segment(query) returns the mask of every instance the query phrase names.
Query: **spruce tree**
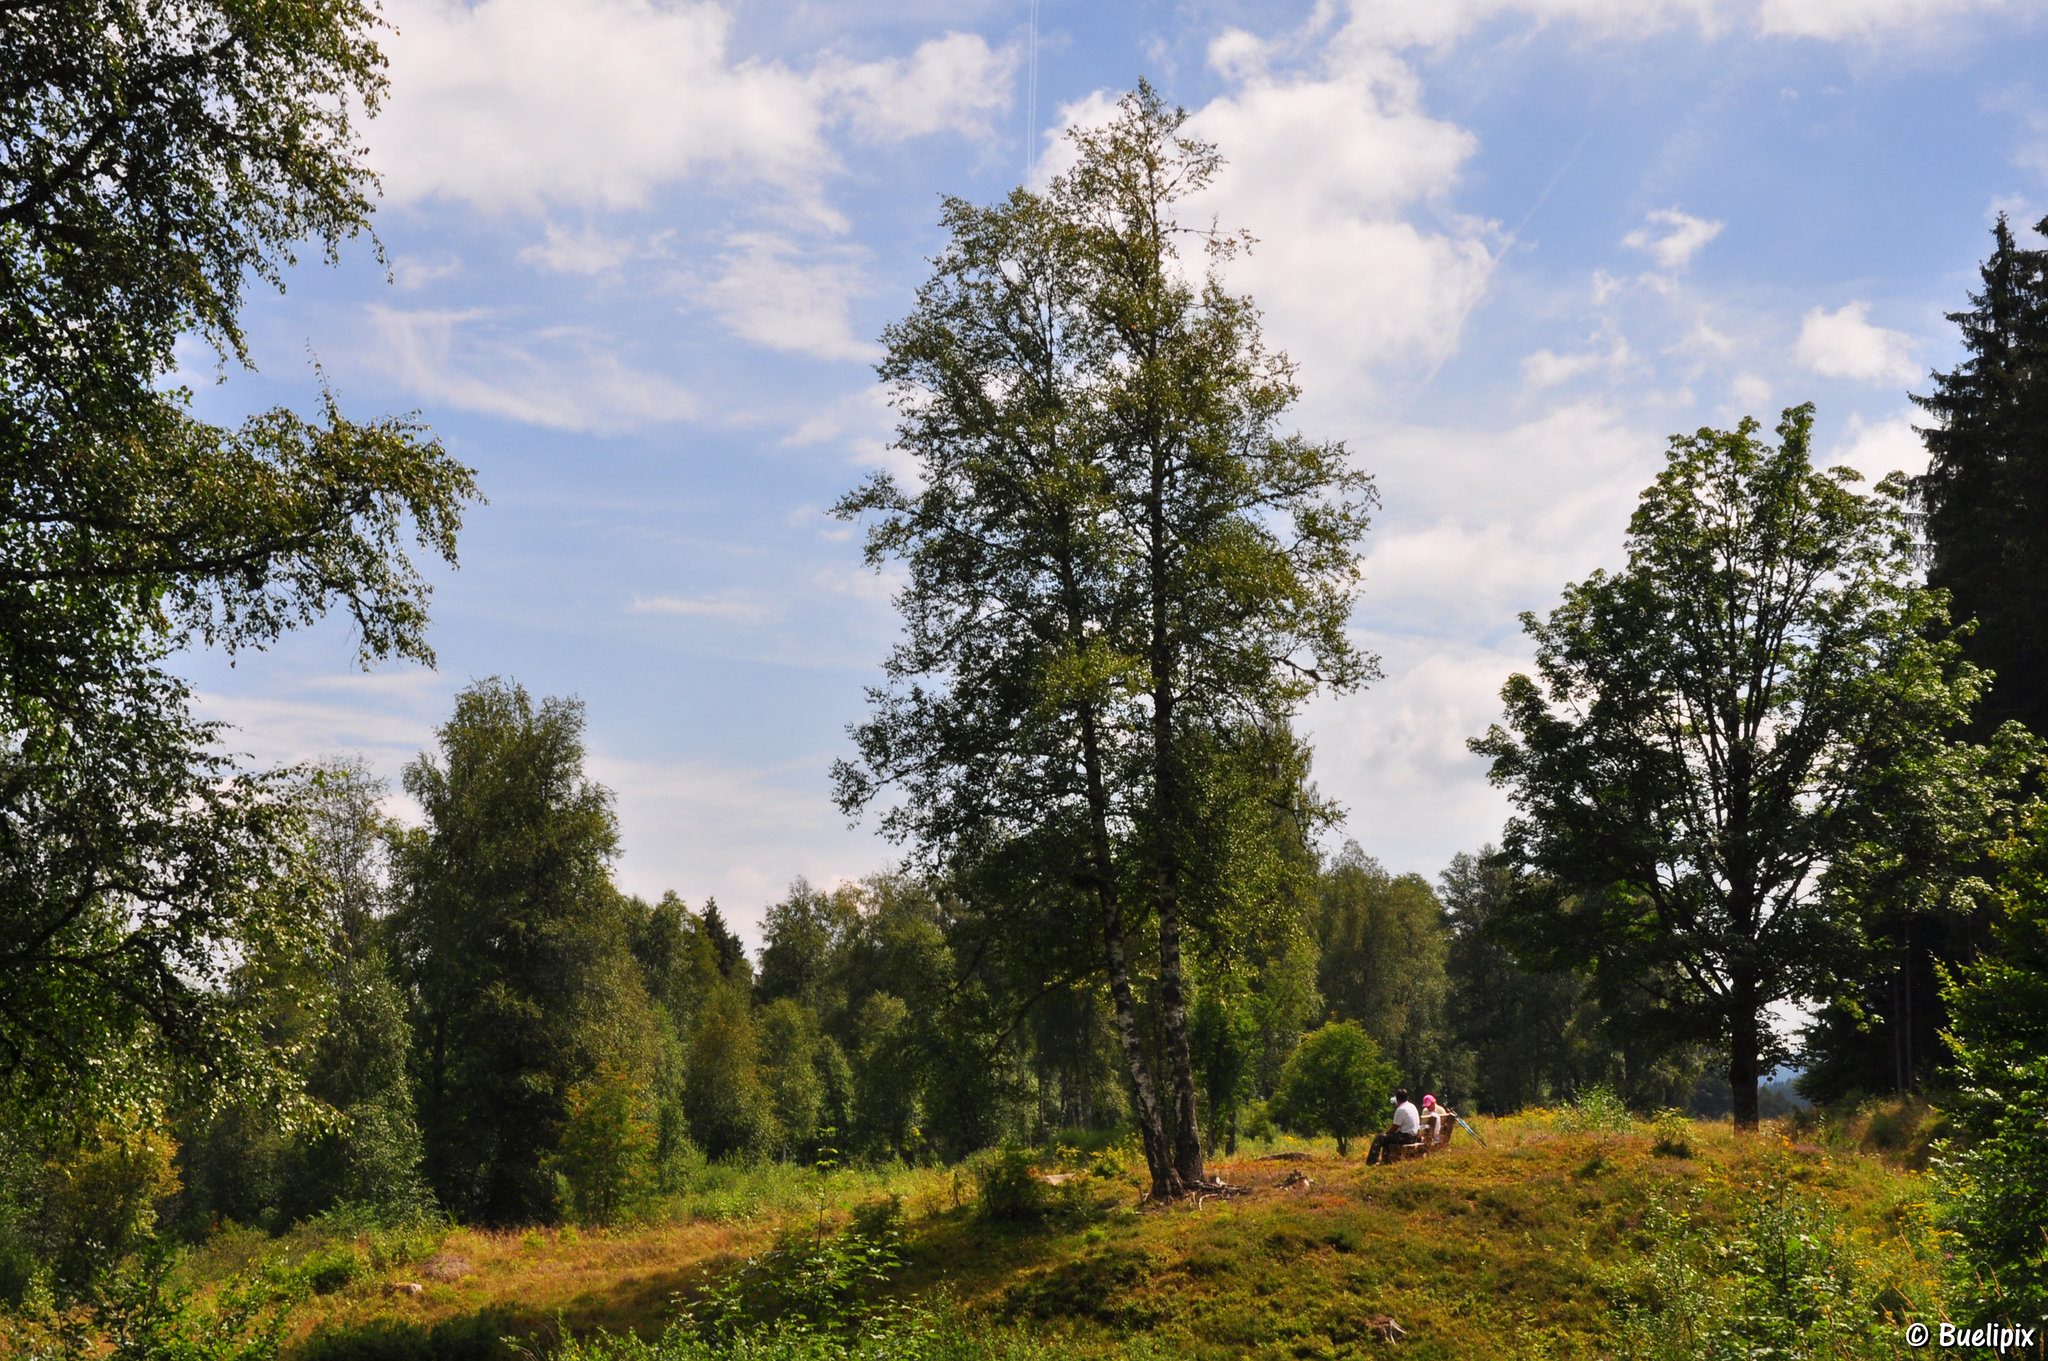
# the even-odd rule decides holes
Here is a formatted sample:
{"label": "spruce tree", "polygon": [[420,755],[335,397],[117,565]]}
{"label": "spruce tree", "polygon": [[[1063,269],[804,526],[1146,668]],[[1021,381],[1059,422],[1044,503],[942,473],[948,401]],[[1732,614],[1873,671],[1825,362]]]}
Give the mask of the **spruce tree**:
{"label": "spruce tree", "polygon": [[[2018,721],[2039,737],[2048,737],[2048,251],[2022,248],[2002,214],[1993,229],[1994,245],[1968,309],[1947,315],[1960,329],[1966,357],[1953,370],[1931,374],[1932,393],[1912,398],[1933,420],[1920,431],[1930,457],[1928,469],[1911,483],[1922,525],[1928,585],[1949,592],[1951,618],[1974,627],[1961,638],[1962,655],[1990,676],[1967,729],[1984,741],[2007,722]],[[1918,1090],[1941,1059],[1947,1011],[1939,975],[1973,957],[1982,935],[1983,913],[1940,915],[1894,909],[1875,924],[1863,974],[1817,1015],[1807,1034],[1802,1091],[1817,1100],[1841,1099],[1855,1093]]]}
{"label": "spruce tree", "polygon": [[2002,215],[1994,228],[1995,250],[1981,268],[1983,291],[1970,295],[1971,308],[1947,316],[1960,327],[1967,357],[1950,372],[1932,374],[1933,393],[1912,399],[1935,419],[1921,431],[1930,456],[1929,468],[1912,485],[1924,516],[1929,585],[1950,592],[1952,618],[1977,624],[1963,645],[1965,656],[1994,677],[1973,724],[1981,737],[2011,719],[2048,738],[2048,250],[2021,248]]}

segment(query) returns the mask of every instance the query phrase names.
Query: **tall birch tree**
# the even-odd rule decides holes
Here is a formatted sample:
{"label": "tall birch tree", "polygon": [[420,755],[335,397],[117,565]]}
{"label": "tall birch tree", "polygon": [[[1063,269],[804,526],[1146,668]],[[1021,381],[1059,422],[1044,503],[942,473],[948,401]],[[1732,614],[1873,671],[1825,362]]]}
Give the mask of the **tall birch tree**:
{"label": "tall birch tree", "polygon": [[[1216,148],[1184,134],[1185,115],[1141,84],[1105,126],[1071,132],[1074,166],[1040,193],[1019,189],[993,208],[947,201],[948,243],[910,316],[888,329],[881,372],[899,411],[898,447],[916,462],[916,487],[880,473],[837,506],[845,518],[870,517],[869,562],[904,564],[903,634],[855,737],[859,758],[836,767],[841,806],[858,811],[891,785],[901,793],[883,826],[937,859],[1002,857],[1037,927],[1016,936],[1062,958],[1083,926],[1099,952],[1157,1196],[1174,1195],[1206,1177],[1187,1017],[1187,937],[1228,940],[1231,912],[1251,910],[1213,834],[1222,825],[1299,837],[1312,805],[1300,795],[1305,759],[1289,720],[1315,690],[1350,691],[1376,676],[1376,664],[1345,635],[1374,491],[1342,446],[1283,433],[1280,422],[1298,394],[1291,362],[1264,347],[1253,303],[1227,290],[1216,270],[1243,241],[1177,217],[1222,166]],[[1154,1063],[1139,1012],[1139,942],[1156,946],[1156,997],[1164,1063]],[[1232,816],[1219,803],[1268,805],[1264,821]],[[1207,258],[1192,269],[1180,249],[1192,241]]]}

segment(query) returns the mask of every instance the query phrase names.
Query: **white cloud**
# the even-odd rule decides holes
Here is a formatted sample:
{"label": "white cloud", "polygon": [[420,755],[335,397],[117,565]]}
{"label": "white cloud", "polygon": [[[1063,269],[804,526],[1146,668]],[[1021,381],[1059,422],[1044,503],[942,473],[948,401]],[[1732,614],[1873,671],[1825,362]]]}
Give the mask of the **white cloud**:
{"label": "white cloud", "polygon": [[547,202],[620,208],[641,206],[654,186],[700,169],[806,191],[832,160],[820,132],[816,94],[803,77],[775,64],[728,59],[729,13],[709,2],[660,5],[645,0],[398,0],[390,11],[397,32],[386,41],[393,91],[387,110],[371,127],[370,141],[389,194],[401,203],[437,194],[488,209],[535,209]]}
{"label": "white cloud", "polygon": [[423,398],[526,423],[569,430],[610,432],[689,419],[700,410],[696,398],[661,376],[631,368],[599,335],[579,328],[557,328],[530,334],[508,331],[498,315],[486,309],[407,311],[374,305],[366,309],[374,337],[373,364],[398,383]]}
{"label": "white cloud", "polygon": [[460,262],[451,257],[428,261],[416,256],[402,255],[391,261],[391,278],[396,287],[410,291],[458,273],[460,269]]}
{"label": "white cloud", "polygon": [[1816,307],[1805,315],[1794,352],[1795,360],[1819,375],[1870,383],[1908,383],[1920,375],[1911,353],[1911,340],[1906,334],[1872,325],[1868,320],[1869,304],[1853,301],[1832,312]]}
{"label": "white cloud", "polygon": [[774,234],[754,233],[731,237],[719,277],[703,290],[704,301],[740,337],[769,348],[831,360],[871,360],[877,347],[854,336],[850,315],[852,300],[866,291],[856,252],[841,248],[807,254],[795,241]]}
{"label": "white cloud", "polygon": [[1920,30],[1969,10],[1998,8],[2003,0],[1762,0],[1755,14],[1755,27],[1765,35],[1835,40],[1874,37],[1887,32]]}
{"label": "white cloud", "polygon": [[1312,702],[1301,723],[1317,754],[1313,774],[1321,792],[1337,801],[1348,814],[1339,835],[1354,839],[1396,873],[1417,872],[1433,879],[1453,855],[1497,838],[1510,810],[1504,795],[1487,784],[1485,761],[1466,750],[1465,741],[1501,718],[1500,688],[1513,671],[1529,669],[1526,651],[1517,639],[1500,649],[1406,637],[1364,634],[1357,641],[1382,657],[1387,680],[1360,695]]}
{"label": "white cloud", "polygon": [[1425,5],[1409,0],[1351,0],[1352,30],[1364,37],[1393,47],[1448,45],[1495,18],[1517,16],[1541,25],[1573,23],[1604,37],[1631,38],[1687,25],[1710,37],[1734,27],[1776,37],[1806,37],[1833,40],[1924,33],[1926,26],[1973,10],[1999,8],[2004,0],[1439,0]]}
{"label": "white cloud", "polygon": [[1632,355],[1625,340],[1617,338],[1613,346],[1605,354],[1594,349],[1558,355],[1546,347],[1526,356],[1522,362],[1524,385],[1528,391],[1539,391],[1602,368],[1616,374],[1628,365]]}
{"label": "white cloud", "polygon": [[1770,400],[1774,391],[1773,384],[1761,375],[1750,373],[1740,373],[1731,381],[1730,391],[1735,403],[1746,414],[1762,415],[1764,407]]}
{"label": "white cloud", "polygon": [[949,131],[967,131],[987,135],[987,114],[1010,105],[1018,55],[1011,47],[993,51],[979,34],[954,33],[922,43],[908,61],[892,59],[856,65],[826,64],[813,76],[814,87],[836,101],[857,133],[873,141],[888,141]]}
{"label": "white cloud", "polygon": [[[1338,44],[1297,70],[1274,75],[1298,34],[1263,45],[1247,34],[1232,33],[1212,49],[1212,62],[1234,81],[1229,92],[1193,112],[1189,131],[1220,145],[1228,162],[1210,191],[1181,210],[1189,222],[1215,217],[1225,229],[1248,228],[1257,243],[1227,266],[1230,285],[1249,292],[1265,312],[1267,337],[1301,363],[1310,389],[1354,390],[1382,365],[1427,369],[1454,349],[1467,315],[1483,294],[1494,267],[1483,224],[1444,211],[1444,198],[1478,144],[1468,131],[1424,113],[1414,72],[1385,52]],[[1063,109],[1064,126],[1099,123],[1111,114],[1112,98],[1099,93]],[[1054,174],[1070,159],[1063,144],[1054,144],[1043,165]]]}
{"label": "white cloud", "polygon": [[1909,410],[1881,420],[1867,422],[1858,414],[1852,414],[1840,439],[1820,463],[1851,466],[1873,483],[1896,470],[1912,475],[1924,472],[1928,461],[1926,446],[1913,426],[1915,414]]}
{"label": "white cloud", "polygon": [[1684,268],[1698,251],[1720,234],[1726,224],[1692,216],[1676,209],[1653,211],[1647,214],[1647,225],[1624,235],[1622,244],[1649,253],[1661,269],[1675,271]]}
{"label": "white cloud", "polygon": [[852,829],[831,801],[823,775],[834,752],[822,750],[780,766],[740,767],[697,760],[651,760],[620,756],[595,739],[587,765],[591,775],[616,793],[624,852],[615,876],[623,889],[650,898],[672,888],[698,909],[706,897],[716,897],[728,922],[758,942],[763,908],[781,897],[798,874],[824,885],[892,865],[901,856],[875,833],[872,820]]}
{"label": "white cloud", "polygon": [[922,44],[910,58],[855,65],[827,60],[807,75],[779,63],[736,57],[729,51],[732,17],[727,7],[707,0],[393,0],[394,33],[383,43],[391,64],[392,93],[386,111],[369,127],[374,162],[398,203],[440,196],[488,210],[536,211],[549,204],[622,209],[643,206],[655,187],[693,175],[782,190],[807,215],[836,227],[845,225],[823,201],[822,183],[839,165],[825,129],[836,113],[862,135],[878,141],[985,128],[987,114],[1008,104],[1016,57],[970,34],[949,34]]}
{"label": "white cloud", "polygon": [[763,623],[770,617],[771,611],[762,601],[744,594],[728,592],[721,594],[683,598],[669,596],[635,597],[629,607],[630,612],[674,616],[716,618],[751,625]]}
{"label": "white cloud", "polygon": [[577,232],[571,232],[550,221],[545,227],[543,241],[522,250],[519,255],[520,260],[560,273],[595,275],[612,271],[633,260],[656,257],[662,253],[662,244],[669,232],[647,240],[612,236],[588,226]]}

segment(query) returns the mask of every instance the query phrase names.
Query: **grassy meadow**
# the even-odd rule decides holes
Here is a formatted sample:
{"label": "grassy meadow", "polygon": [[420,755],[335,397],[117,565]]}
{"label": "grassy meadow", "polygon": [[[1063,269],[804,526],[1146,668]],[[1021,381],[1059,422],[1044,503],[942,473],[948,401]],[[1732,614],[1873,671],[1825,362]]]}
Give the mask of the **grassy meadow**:
{"label": "grassy meadow", "polygon": [[658,1339],[680,1310],[772,1248],[825,1244],[854,1225],[899,1245],[886,1278],[869,1289],[871,1303],[908,1302],[956,1340],[955,1356],[1308,1358],[1365,1355],[1392,1342],[1413,1358],[1713,1356],[1716,1342],[1780,1325],[1798,1332],[1804,1356],[1905,1356],[1898,1329],[1909,1316],[1939,1317],[1936,1254],[1921,1211],[1920,1112],[1892,1110],[1735,1136],[1728,1125],[1675,1118],[1646,1123],[1600,1105],[1477,1122],[1485,1147],[1461,1132],[1449,1150],[1423,1161],[1374,1168],[1323,1143],[1282,1139],[1219,1161],[1214,1170],[1242,1193],[1144,1209],[1138,1160],[1055,1149],[1041,1158],[1034,1204],[987,1205],[975,1170],[706,1168],[696,1190],[629,1226],[496,1233],[465,1229],[350,1234],[333,1220],[278,1240],[224,1230],[183,1264],[196,1280],[218,1280],[261,1260],[297,1273],[314,1289],[291,1314],[288,1353],[309,1361],[466,1361],[572,1351],[582,1356],[667,1355],[627,1339]]}

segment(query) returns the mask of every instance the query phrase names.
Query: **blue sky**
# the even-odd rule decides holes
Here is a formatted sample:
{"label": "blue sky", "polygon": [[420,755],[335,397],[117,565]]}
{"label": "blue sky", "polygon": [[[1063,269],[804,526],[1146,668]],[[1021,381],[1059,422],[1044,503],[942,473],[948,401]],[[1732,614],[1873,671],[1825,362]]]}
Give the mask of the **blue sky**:
{"label": "blue sky", "polygon": [[394,782],[469,679],[496,674],[587,702],[592,772],[618,793],[627,889],[718,900],[747,928],[798,873],[821,883],[882,867],[893,849],[831,808],[826,775],[895,631],[888,583],[861,568],[858,541],[821,509],[894,453],[872,366],[880,328],[904,312],[935,248],[939,196],[989,200],[1059,165],[1061,128],[1094,119],[1142,75],[1186,107],[1231,163],[1202,209],[1259,238],[1230,278],[1264,307],[1268,337],[1301,364],[1303,431],[1346,441],[1383,494],[1354,629],[1385,661],[1382,684],[1307,712],[1321,787],[1348,808],[1346,834],[1395,870],[1427,873],[1497,834],[1506,808],[1462,743],[1496,717],[1500,683],[1527,659],[1515,614],[1551,605],[1566,582],[1617,559],[1627,515],[1670,433],[1817,401],[1821,455],[1874,474],[1920,466],[1906,393],[1957,355],[1945,312],[1963,304],[1998,210],[2030,223],[2048,210],[2048,95],[2041,5],[1942,0],[1379,0],[1319,5],[1037,3],[1032,2],[766,5],[610,0],[388,0],[391,98],[367,136],[386,189],[376,224],[390,267],[356,247],[338,268],[306,266],[248,313],[256,372],[215,373],[197,349],[188,358],[201,414],[224,420],[283,402],[310,410],[317,362],[355,415],[417,410],[477,473],[490,502],[470,517],[459,571],[435,576],[437,667],[356,672],[338,622],[241,661],[189,659],[208,713],[236,724],[235,747],[266,763],[358,751]]}

